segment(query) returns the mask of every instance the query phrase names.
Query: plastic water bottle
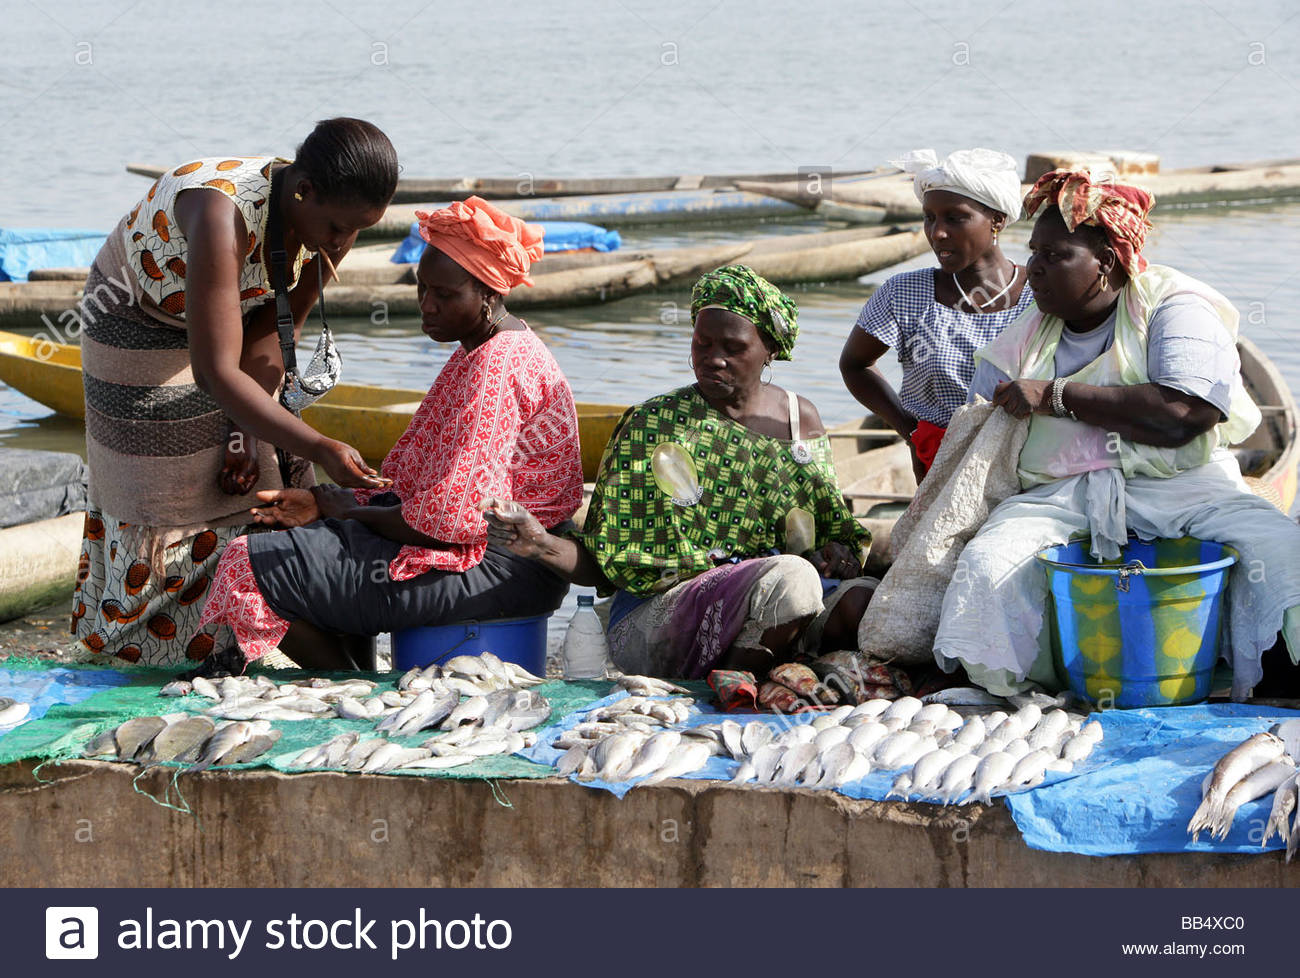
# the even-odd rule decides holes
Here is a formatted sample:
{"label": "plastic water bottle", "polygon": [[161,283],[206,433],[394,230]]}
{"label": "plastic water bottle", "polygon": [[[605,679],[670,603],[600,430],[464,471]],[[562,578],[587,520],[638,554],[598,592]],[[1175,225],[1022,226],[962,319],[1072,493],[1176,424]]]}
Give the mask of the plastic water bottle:
{"label": "plastic water bottle", "polygon": [[562,646],[563,673],[565,679],[587,679],[598,678],[604,675],[608,658],[608,646],[603,627],[594,610],[594,598],[589,595],[579,595],[577,599],[578,607],[569,623]]}

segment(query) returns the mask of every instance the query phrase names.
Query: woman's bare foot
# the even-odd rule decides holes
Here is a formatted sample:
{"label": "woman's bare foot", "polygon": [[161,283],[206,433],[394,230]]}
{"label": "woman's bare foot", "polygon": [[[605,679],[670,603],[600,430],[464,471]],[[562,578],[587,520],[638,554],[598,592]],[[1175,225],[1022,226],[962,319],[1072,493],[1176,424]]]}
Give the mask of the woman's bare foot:
{"label": "woman's bare foot", "polygon": [[257,441],[232,424],[226,442],[226,452],[222,468],[218,476],[218,484],[223,492],[230,495],[246,495],[256,484],[260,475],[257,454]]}

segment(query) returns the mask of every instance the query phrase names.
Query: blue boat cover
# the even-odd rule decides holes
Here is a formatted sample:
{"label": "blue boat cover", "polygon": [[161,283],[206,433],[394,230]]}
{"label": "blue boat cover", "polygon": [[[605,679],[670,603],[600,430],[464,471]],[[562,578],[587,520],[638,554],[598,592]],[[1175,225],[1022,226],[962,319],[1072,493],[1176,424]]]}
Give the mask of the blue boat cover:
{"label": "blue boat cover", "polygon": [[79,268],[89,266],[105,241],[108,234],[99,231],[55,228],[0,229],[0,281],[26,281],[32,269],[55,268]]}
{"label": "blue boat cover", "polygon": [[[537,222],[544,230],[543,248],[546,253],[587,249],[603,252],[618,250],[622,244],[619,232],[583,222],[562,221]],[[413,223],[407,237],[400,244],[390,260],[394,263],[418,263],[427,245],[418,233],[418,224]]]}

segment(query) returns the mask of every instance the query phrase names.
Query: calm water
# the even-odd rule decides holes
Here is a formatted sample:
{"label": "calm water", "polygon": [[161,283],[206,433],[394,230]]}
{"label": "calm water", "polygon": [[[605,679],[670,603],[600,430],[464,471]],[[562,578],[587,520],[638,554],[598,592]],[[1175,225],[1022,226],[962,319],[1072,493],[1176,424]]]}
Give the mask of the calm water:
{"label": "calm water", "polygon": [[[1300,17],[1288,3],[1097,2],[1081,17],[1075,5],[950,3],[811,4],[654,2],[448,5],[405,2],[363,7],[336,0],[299,7],[235,3],[185,16],[153,5],[40,1],[7,5],[0,35],[0,125],[6,154],[0,177],[0,226],[110,227],[147,186],[121,169],[128,160],[166,164],[201,155],[292,151],[316,119],[340,113],[369,117],[390,133],[411,176],[615,174],[783,170],[811,164],[866,168],[908,148],[993,145],[1020,157],[1036,149],[1116,146],[1160,153],[1166,166],[1300,155],[1294,109],[1300,85]],[[1300,305],[1300,205],[1158,213],[1149,255],[1215,284],[1250,318],[1246,328],[1300,390],[1300,335],[1291,316]],[[628,403],[688,380],[686,324],[675,315],[685,293],[638,297],[597,307],[531,313],[528,320],[551,345],[581,400]],[[854,282],[795,289],[803,330],[794,364],[779,364],[778,380],[813,396],[828,421],[847,419],[859,410],[840,383],[835,359],[870,283],[881,281],[893,268]],[[427,386],[448,353],[423,338],[413,320],[385,325],[340,321],[349,381]],[[76,447],[80,429],[0,387],[0,440],[35,447]],[[629,246],[664,245],[800,228],[786,225],[680,233],[641,229],[624,235]],[[1005,235],[1013,256],[1022,258],[1026,228]],[[928,254],[900,268],[931,264]]]}

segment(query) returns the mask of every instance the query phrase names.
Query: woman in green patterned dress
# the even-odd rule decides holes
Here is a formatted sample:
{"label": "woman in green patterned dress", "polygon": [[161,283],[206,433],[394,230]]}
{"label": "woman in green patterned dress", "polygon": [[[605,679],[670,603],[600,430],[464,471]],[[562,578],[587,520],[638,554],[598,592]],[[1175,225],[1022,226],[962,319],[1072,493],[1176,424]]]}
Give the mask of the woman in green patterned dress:
{"label": "woman in green patterned dress", "polygon": [[[584,528],[568,537],[548,533],[522,507],[498,501],[487,513],[490,538],[520,555],[538,559],[574,583],[617,594],[610,615],[609,641],[615,665],[627,672],[699,679],[718,667],[764,672],[802,650],[856,648],[857,625],[872,591],[857,580],[870,535],[853,517],[837,484],[826,432],[814,405],[762,378],[773,359],[790,360],[797,333],[797,307],[789,298],[746,266],[732,265],[705,274],[693,289],[691,365],[697,382],[636,405],[623,415],[605,451]],[[823,605],[824,580],[844,580],[827,605]]]}

